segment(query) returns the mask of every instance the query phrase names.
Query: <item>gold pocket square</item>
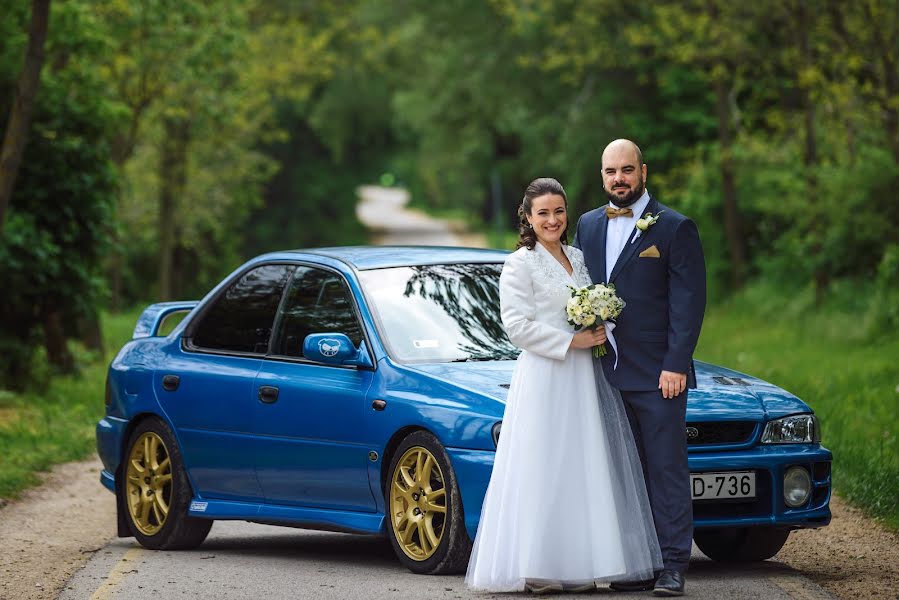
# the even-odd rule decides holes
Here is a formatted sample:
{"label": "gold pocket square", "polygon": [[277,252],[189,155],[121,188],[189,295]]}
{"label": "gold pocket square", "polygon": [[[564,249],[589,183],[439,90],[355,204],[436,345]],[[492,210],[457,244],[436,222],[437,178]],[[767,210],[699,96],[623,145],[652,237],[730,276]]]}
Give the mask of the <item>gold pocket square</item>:
{"label": "gold pocket square", "polygon": [[658,248],[654,245],[653,245],[639,253],[639,257],[660,258],[660,254]]}

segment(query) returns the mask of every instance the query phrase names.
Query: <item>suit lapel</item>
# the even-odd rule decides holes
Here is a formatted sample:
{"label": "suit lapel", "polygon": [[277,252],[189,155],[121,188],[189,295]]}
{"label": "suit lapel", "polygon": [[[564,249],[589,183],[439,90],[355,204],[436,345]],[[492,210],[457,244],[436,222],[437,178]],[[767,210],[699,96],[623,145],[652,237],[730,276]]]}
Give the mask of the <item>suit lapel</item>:
{"label": "suit lapel", "polygon": [[[610,284],[614,280],[626,264],[632,259],[638,248],[642,246],[650,230],[643,233],[634,243],[630,243],[637,230],[635,226],[628,236],[626,244],[614,266],[609,279]],[[659,205],[650,195],[650,200],[647,204],[644,214],[647,212],[655,214]],[[643,216],[639,214],[638,218]]]}

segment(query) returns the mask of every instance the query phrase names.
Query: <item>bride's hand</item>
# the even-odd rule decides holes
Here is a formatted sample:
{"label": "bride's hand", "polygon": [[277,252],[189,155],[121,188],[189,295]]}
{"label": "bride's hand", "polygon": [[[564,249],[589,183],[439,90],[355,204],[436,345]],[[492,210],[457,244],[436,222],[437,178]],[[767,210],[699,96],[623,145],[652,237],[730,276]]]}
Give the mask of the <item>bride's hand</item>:
{"label": "bride's hand", "polygon": [[585,329],[576,333],[572,339],[570,346],[572,348],[585,349],[604,344],[607,340],[604,326],[601,326],[596,329]]}

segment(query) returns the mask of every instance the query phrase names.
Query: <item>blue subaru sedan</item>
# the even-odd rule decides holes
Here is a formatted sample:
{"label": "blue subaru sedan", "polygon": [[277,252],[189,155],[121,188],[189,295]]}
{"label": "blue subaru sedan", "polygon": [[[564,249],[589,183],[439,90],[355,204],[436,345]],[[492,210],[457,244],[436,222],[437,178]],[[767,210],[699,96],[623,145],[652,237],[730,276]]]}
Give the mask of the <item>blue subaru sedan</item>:
{"label": "blue subaru sedan", "polygon": [[[227,519],[388,536],[400,561],[415,573],[458,573],[466,566],[501,432],[504,404],[518,351],[504,334],[499,313],[498,280],[507,253],[493,250],[422,247],[350,247],[272,253],[257,257],[236,270],[200,301],[152,304],[141,314],[133,335],[110,366],[106,389],[106,414],[97,427],[98,451],[104,465],[100,482],[117,496],[119,536],[131,536],[150,549],[192,549],[203,542],[214,520]],[[763,560],[777,553],[793,529],[828,525],[832,454],[820,444],[820,427],[809,405],[782,389],[744,374],[708,364],[697,363],[698,388],[689,394],[686,429],[694,504],[695,542],[714,560]]]}

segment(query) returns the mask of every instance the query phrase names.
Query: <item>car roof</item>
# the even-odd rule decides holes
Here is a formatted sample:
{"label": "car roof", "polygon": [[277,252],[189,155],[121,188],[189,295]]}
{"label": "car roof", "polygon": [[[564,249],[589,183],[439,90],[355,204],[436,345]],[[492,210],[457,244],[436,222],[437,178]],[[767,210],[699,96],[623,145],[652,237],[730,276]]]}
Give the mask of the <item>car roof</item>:
{"label": "car roof", "polygon": [[325,256],[345,262],[358,270],[366,270],[406,266],[437,264],[480,263],[504,263],[509,251],[479,248],[428,246],[347,246],[296,250],[280,253],[286,255],[312,254]]}

